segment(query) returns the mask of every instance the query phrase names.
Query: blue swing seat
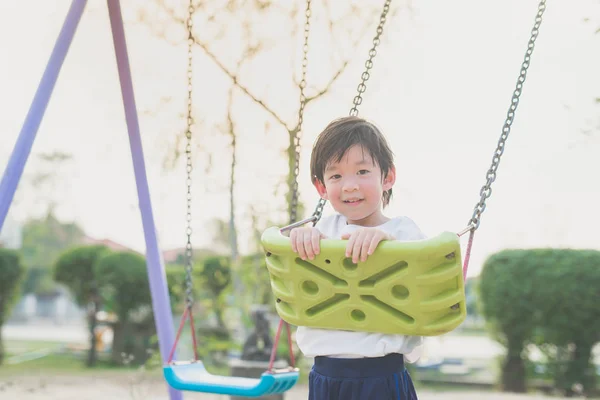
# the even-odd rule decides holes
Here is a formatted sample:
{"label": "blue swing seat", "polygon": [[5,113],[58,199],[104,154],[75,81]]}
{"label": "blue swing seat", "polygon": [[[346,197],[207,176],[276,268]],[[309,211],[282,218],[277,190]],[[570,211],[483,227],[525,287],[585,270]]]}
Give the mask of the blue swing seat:
{"label": "blue swing seat", "polygon": [[193,361],[191,362],[179,362],[168,364],[163,367],[163,372],[166,380],[170,386],[176,389],[184,391],[192,391],[218,394],[234,396],[257,397],[266,395],[282,393],[292,388],[298,380],[299,374],[297,369],[293,369],[285,372],[273,373],[266,372],[262,374],[260,378],[251,378],[213,375],[208,372],[201,361]]}

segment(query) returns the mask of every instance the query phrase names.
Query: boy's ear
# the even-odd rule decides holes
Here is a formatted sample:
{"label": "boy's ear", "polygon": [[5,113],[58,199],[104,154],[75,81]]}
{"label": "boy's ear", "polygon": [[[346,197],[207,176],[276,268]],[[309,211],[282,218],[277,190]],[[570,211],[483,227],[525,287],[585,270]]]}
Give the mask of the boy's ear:
{"label": "boy's ear", "polygon": [[396,178],[396,171],[394,166],[392,164],[389,169],[386,176],[383,180],[383,191],[386,191],[392,188],[395,182]]}
{"label": "boy's ear", "polygon": [[328,200],[326,187],[325,186],[322,182],[317,179],[316,178],[313,182],[313,184],[318,192],[321,198],[325,200]]}

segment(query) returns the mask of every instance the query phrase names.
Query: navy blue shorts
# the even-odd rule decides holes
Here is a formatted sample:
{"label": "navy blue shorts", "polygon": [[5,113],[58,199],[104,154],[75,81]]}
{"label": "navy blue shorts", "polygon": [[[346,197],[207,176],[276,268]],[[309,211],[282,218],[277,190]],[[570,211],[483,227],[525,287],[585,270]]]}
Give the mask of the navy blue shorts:
{"label": "navy blue shorts", "polygon": [[389,354],[383,357],[371,358],[345,359],[325,357],[316,357],[313,367],[309,375],[309,400],[416,400],[417,396],[412,380],[404,365],[403,354]]}

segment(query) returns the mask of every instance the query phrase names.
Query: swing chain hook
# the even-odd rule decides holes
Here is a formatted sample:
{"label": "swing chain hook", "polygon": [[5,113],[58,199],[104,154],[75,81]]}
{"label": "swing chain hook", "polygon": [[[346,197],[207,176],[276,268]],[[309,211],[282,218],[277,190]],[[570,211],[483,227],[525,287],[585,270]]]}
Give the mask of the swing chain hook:
{"label": "swing chain hook", "polygon": [[468,223],[466,231],[478,229],[481,221],[481,216],[486,208],[486,200],[492,195],[492,183],[496,180],[498,166],[505,149],[506,141],[510,133],[521,94],[531,60],[531,58],[542,21],[543,14],[546,8],[546,0],[541,0],[539,3],[534,25],[532,29],[527,48],[516,85],[515,89],[512,96],[511,102],[497,147],[493,155],[492,164],[486,174],[486,181],[484,185],[480,190],[480,198],[474,209],[472,216]]}
{"label": "swing chain hook", "polygon": [[308,62],[308,54],[309,46],[308,46],[310,27],[311,5],[311,0],[306,0],[304,30],[303,57],[301,68],[301,79],[299,84],[300,92],[300,105],[298,115],[298,124],[293,133],[294,158],[293,162],[291,199],[290,204],[290,215],[289,224],[293,224],[297,219],[297,211],[299,200],[299,188],[298,179],[300,167],[301,137],[302,129],[304,118],[304,112],[307,101],[305,93],[305,89],[307,85],[306,79]]}
{"label": "swing chain hook", "polygon": [[373,66],[373,60],[377,54],[377,47],[380,43],[384,25],[387,19],[387,15],[390,8],[391,0],[386,0],[384,4],[383,10],[380,16],[380,21],[377,27],[375,36],[372,41],[373,45],[369,52],[369,57],[365,63],[365,70],[361,75],[361,81],[357,88],[357,94],[353,100],[353,105],[349,113],[350,116],[358,116],[358,106],[362,104],[363,99],[362,96],[366,89],[367,88],[366,83],[370,76],[370,71]]}
{"label": "swing chain hook", "polygon": [[[362,95],[367,89],[366,83],[370,77],[370,72],[374,64],[373,61],[377,53],[377,48],[381,41],[381,36],[383,32],[384,25],[387,19],[387,15],[390,8],[391,0],[386,0],[380,16],[379,23],[376,30],[376,34],[372,41],[373,45],[369,52],[369,57],[365,63],[365,69],[361,76],[361,81],[357,88],[357,94],[353,100],[353,105],[349,113],[350,116],[358,116],[358,107],[361,105],[363,100]],[[304,223],[308,222],[312,222],[314,227],[316,225],[322,216],[323,211],[327,201],[321,198],[319,200],[311,217],[307,218]],[[285,229],[291,228],[289,226],[284,228]]]}
{"label": "swing chain hook", "polygon": [[192,231],[192,173],[193,169],[192,160],[192,141],[193,111],[192,102],[193,98],[192,94],[193,60],[193,46],[194,42],[193,31],[193,17],[194,11],[193,0],[189,0],[188,11],[186,26],[188,33],[187,46],[188,44],[187,56],[188,60],[187,67],[187,89],[188,93],[187,106],[186,131],[185,133],[186,139],[186,145],[185,149],[186,157],[186,181],[187,189],[186,202],[187,206],[186,219],[186,232],[187,240],[185,249],[186,263],[185,269],[186,275],[185,283],[186,291],[186,306],[190,311],[194,303],[193,292],[193,282],[192,278],[193,262]]}

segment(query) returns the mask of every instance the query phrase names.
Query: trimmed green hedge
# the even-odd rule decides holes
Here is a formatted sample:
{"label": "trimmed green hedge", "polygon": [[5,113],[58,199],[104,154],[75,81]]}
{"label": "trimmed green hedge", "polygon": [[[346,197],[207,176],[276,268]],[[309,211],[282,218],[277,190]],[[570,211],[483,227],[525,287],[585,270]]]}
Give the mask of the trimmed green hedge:
{"label": "trimmed green hedge", "polygon": [[553,380],[556,389],[568,395],[572,393],[574,386],[579,385],[587,393],[595,392],[596,376],[591,357],[591,351],[594,344],[600,342],[600,252],[592,250],[549,249],[505,250],[493,255],[485,262],[481,276],[480,294],[483,314],[494,337],[508,349],[502,368],[501,385],[504,390],[521,392],[526,390],[526,376],[525,371],[526,347],[531,344],[538,345],[548,358],[548,371]]}
{"label": "trimmed green hedge", "polygon": [[7,319],[14,304],[18,297],[21,280],[25,273],[25,268],[18,252],[13,250],[0,248],[0,364],[2,364],[4,357],[4,348],[1,334],[2,326]]}

